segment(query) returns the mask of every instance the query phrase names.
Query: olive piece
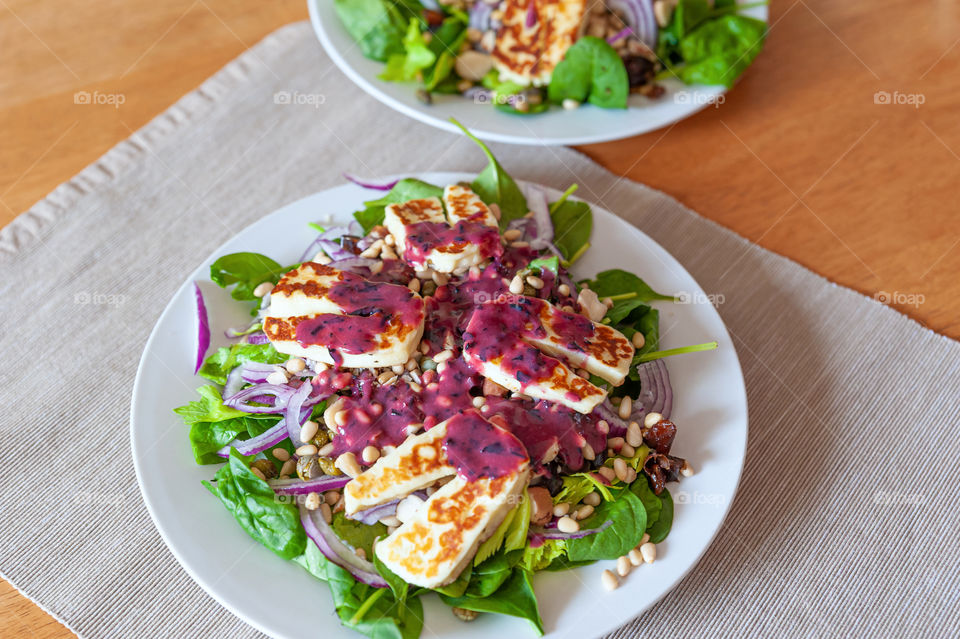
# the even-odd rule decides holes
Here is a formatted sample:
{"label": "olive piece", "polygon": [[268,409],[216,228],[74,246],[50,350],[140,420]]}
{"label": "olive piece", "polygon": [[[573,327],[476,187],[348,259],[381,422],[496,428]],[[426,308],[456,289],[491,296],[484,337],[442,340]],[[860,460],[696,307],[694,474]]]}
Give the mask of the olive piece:
{"label": "olive piece", "polygon": [[326,429],[320,428],[315,436],[309,443],[314,444],[318,449],[330,442],[331,438],[329,433]]}
{"label": "olive piece", "polygon": [[277,475],[276,467],[274,463],[267,459],[258,459],[251,463],[251,468],[255,468],[261,471],[266,479],[271,479]]}
{"label": "olive piece", "polygon": [[300,478],[305,481],[315,478],[323,474],[323,471],[316,456],[304,456],[299,458],[297,465],[297,473]]}
{"label": "olive piece", "polygon": [[335,466],[335,460],[327,457],[317,457],[317,462],[322,470],[325,474],[334,476],[343,474],[341,470]]}

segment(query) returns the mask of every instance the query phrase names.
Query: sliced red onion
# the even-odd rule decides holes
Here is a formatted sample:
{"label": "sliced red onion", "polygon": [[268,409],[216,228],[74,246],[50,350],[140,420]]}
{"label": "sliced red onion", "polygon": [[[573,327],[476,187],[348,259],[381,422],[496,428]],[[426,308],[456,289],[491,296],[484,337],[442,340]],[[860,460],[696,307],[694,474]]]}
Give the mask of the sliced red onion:
{"label": "sliced red onion", "polygon": [[673,399],[673,391],[667,367],[663,359],[653,360],[658,363],[659,363],[660,375],[663,382],[664,395],[663,400],[663,405],[660,412],[665,418],[669,418],[672,411]]}
{"label": "sliced red onion", "polygon": [[[231,396],[224,399],[224,404],[238,410],[250,413],[278,413],[285,409],[288,401],[295,391],[292,387],[285,385],[277,385],[264,383],[251,386],[244,389]],[[273,406],[251,406],[248,402],[261,400],[270,396],[276,398]]]}
{"label": "sliced red onion", "polygon": [[623,29],[612,36],[607,38],[607,42],[611,45],[625,37],[630,36],[633,32],[632,28],[628,26]]}
{"label": "sliced red onion", "polygon": [[624,19],[634,35],[647,46],[654,50],[657,46],[658,26],[653,9],[653,2],[649,0],[606,0],[605,3],[608,8],[619,13]]}
{"label": "sliced red onion", "polygon": [[491,15],[494,7],[488,2],[479,1],[472,3],[469,9],[469,24],[468,26],[481,32],[485,32],[491,28]]}
{"label": "sliced red onion", "polygon": [[252,333],[246,336],[246,342],[249,344],[260,345],[264,344],[269,343],[269,339],[266,334],[261,331],[259,332]]}
{"label": "sliced red onion", "polygon": [[194,286],[195,291],[196,311],[198,325],[197,340],[197,349],[195,369],[195,374],[199,371],[202,366],[206,353],[210,345],[210,331],[207,311],[199,285],[195,281]]}
{"label": "sliced red onion", "polygon": [[232,397],[240,391],[245,381],[242,375],[243,370],[242,367],[235,367],[227,376],[222,395],[224,397]]}
{"label": "sliced red onion", "polygon": [[348,571],[359,581],[373,587],[386,588],[389,586],[378,573],[374,565],[370,562],[360,558],[348,547],[344,543],[324,520],[320,510],[311,511],[301,504],[300,509],[300,517],[307,535],[311,539],[326,558]]}
{"label": "sliced red onion", "polygon": [[318,239],[316,242],[325,253],[334,261],[338,261],[348,259],[354,257],[354,253],[343,248],[340,242],[328,239]]}
{"label": "sliced red onion", "polygon": [[[335,268],[352,272],[357,272],[356,269],[360,268],[364,268],[368,269],[378,261],[370,258],[362,258],[349,254],[349,257],[332,262],[330,265]],[[364,273],[357,273],[362,275]]]}
{"label": "sliced red onion", "polygon": [[600,417],[607,422],[610,428],[609,436],[624,436],[628,427],[628,423],[620,417],[617,409],[612,404],[608,398],[599,404],[595,410]]}
{"label": "sliced red onion", "polygon": [[547,247],[554,239],[554,229],[549,210],[549,204],[546,192],[537,186],[530,185],[526,189],[527,202],[529,210],[533,213],[532,218],[536,228],[536,236],[530,240],[531,247],[538,251]]}
{"label": "sliced red onion", "polygon": [[529,0],[527,11],[525,19],[525,27],[530,28],[534,27],[537,23],[538,19],[535,0]]}
{"label": "sliced red onion", "polygon": [[313,492],[324,492],[339,489],[346,485],[352,478],[347,475],[334,476],[328,475],[325,475],[306,481],[298,479],[286,479],[270,480],[268,483],[277,495],[306,495]]}
{"label": "sliced red onion", "polygon": [[347,180],[364,188],[383,191],[390,191],[400,180],[395,180],[388,182],[379,181],[375,179],[360,178],[349,173],[345,172],[341,174]]}
{"label": "sliced red onion", "polygon": [[278,444],[287,438],[287,431],[283,418],[278,423],[266,431],[255,437],[245,440],[239,440],[231,443],[217,451],[217,455],[224,458],[229,457],[230,448],[236,449],[241,454],[245,456],[253,455],[261,452]]}
{"label": "sliced red onion", "polygon": [[358,511],[348,518],[361,522],[366,525],[372,525],[378,522],[382,518],[395,515],[400,498],[392,501],[360,511]]}
{"label": "sliced red onion", "polygon": [[[489,104],[492,100],[493,95],[493,91],[484,88],[479,86],[473,86],[462,93],[463,96],[476,102]],[[479,2],[476,4],[484,4],[483,2]]]}
{"label": "sliced red onion", "polygon": [[306,420],[306,416],[310,414],[310,410],[303,411],[303,405],[313,389],[312,385],[309,381],[305,381],[300,386],[290,397],[286,405],[285,416],[289,437],[295,447],[299,447],[304,444],[299,435],[301,426]]}
{"label": "sliced red onion", "polygon": [[645,414],[649,412],[657,412],[668,418],[672,410],[673,393],[667,368],[664,362],[658,359],[638,365],[636,369],[640,377],[641,391],[634,404],[634,409],[630,420],[640,422]]}
{"label": "sliced red onion", "polygon": [[565,533],[555,529],[532,527],[530,529],[529,536],[531,540],[538,538],[541,540],[554,539],[559,539],[563,540],[570,539],[577,539],[585,537],[601,532],[612,525],[612,520],[608,520],[595,529],[583,529],[576,532],[569,533]]}

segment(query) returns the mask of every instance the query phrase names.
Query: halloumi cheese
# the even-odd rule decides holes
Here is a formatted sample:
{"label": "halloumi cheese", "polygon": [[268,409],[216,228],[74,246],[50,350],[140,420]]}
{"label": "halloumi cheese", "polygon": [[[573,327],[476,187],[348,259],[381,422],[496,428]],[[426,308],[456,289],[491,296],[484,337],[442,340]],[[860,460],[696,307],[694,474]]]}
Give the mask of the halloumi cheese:
{"label": "halloumi cheese", "polygon": [[[508,512],[519,504],[519,497],[529,479],[529,459],[521,443],[510,433],[487,421],[474,410],[457,415],[406,441],[344,487],[345,514],[349,515],[400,498],[446,478],[453,477],[429,497],[426,502],[387,538],[377,543],[375,551],[380,560],[393,572],[412,584],[432,588],[454,581],[475,554],[478,545],[496,530]],[[499,455],[504,464],[498,472],[488,472],[487,464]],[[473,462],[482,468],[457,468],[456,464]],[[480,432],[480,440],[474,442],[470,435]],[[494,438],[483,439],[485,431]]]}
{"label": "halloumi cheese", "polygon": [[[493,52],[494,65],[502,81],[510,81],[523,85],[543,86],[549,84],[554,69],[577,39],[587,10],[587,0],[505,0],[501,3],[502,25],[498,31]],[[532,10],[535,21],[530,20]]]}
{"label": "halloumi cheese", "polygon": [[487,302],[477,307],[470,319],[464,334],[464,358],[481,375],[514,392],[521,392],[531,397],[561,404],[583,414],[590,413],[607,396],[605,391],[573,372],[559,357],[616,385],[622,384],[635,352],[632,343],[618,331],[577,314],[564,312],[541,299],[521,296],[512,300]]}
{"label": "halloumi cheese", "polygon": [[269,309],[263,323],[263,330],[278,352],[351,368],[385,367],[405,363],[415,351],[423,332],[425,315],[422,297],[403,286],[366,280],[358,275],[308,261],[285,275],[272,290]]}
{"label": "halloumi cheese", "polygon": [[429,268],[442,273],[461,273],[489,258],[501,255],[502,249],[497,220],[485,203],[469,187],[450,185],[444,189],[443,204],[439,198],[426,198],[388,205],[385,210],[384,224],[394,238],[398,253],[407,263],[419,270]]}

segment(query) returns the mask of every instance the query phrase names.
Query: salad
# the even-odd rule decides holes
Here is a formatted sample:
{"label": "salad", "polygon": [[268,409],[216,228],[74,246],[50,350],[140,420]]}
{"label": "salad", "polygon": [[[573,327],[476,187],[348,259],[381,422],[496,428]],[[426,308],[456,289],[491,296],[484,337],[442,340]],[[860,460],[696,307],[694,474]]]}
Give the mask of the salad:
{"label": "salad", "polygon": [[416,82],[418,100],[430,104],[436,94],[460,94],[479,103],[488,103],[503,111],[525,114],[542,113],[555,104],[571,110],[586,102],[604,108],[625,108],[631,92],[655,99],[665,92],[659,81],[672,76],[687,84],[732,86],[761,50],[767,31],[766,22],[741,14],[742,10],[767,3],[738,4],[732,0],[333,0],[336,14],[365,57],[386,63],[379,79],[392,82]]}
{"label": "salad", "polygon": [[231,343],[210,353],[210,329],[202,293],[195,287],[198,330],[196,372],[209,382],[198,389],[199,398],[178,408],[197,464],[219,466],[203,484],[252,538],[282,558],[296,562],[329,587],[341,623],[371,637],[419,637],[423,624],[422,597],[439,597],[463,621],[491,612],[525,618],[539,635],[544,632],[532,581],[538,570],[565,570],[597,561],[610,562],[602,583],[609,590],[656,557],[656,545],[670,533],[674,508],[667,485],[693,473],[691,465],[670,451],[678,428],[670,419],[673,397],[664,357],[716,348],[715,342],[659,351],[659,318],[651,302],[675,299],[652,289],[638,275],[614,268],[575,282],[569,270],[590,246],[592,218],[589,204],[569,198],[576,185],[554,200],[541,187],[517,185],[485,146],[464,129],[490,161],[470,184],[435,185],[411,178],[385,184],[349,178],[383,195],[366,202],[349,228],[316,228],[318,235],[295,264],[284,265],[262,253],[225,254],[211,265],[211,279],[252,312],[250,326],[226,330]]}

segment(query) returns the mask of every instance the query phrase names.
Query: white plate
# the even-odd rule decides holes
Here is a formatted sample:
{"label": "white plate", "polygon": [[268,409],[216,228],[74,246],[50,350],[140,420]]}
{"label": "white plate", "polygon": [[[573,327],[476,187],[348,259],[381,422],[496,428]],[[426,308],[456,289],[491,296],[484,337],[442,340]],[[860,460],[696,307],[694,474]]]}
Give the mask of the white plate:
{"label": "white plate", "polygon": [[[145,347],[134,386],[131,413],[131,437],[134,462],[144,499],[160,534],[186,571],[210,594],[239,617],[269,635],[288,638],[302,637],[305,617],[328,639],[359,637],[339,624],[328,588],[292,562],[282,560],[254,541],[199,482],[212,476],[218,466],[197,466],[192,458],[186,429],[172,409],[196,398],[195,389],[205,381],[192,375],[195,359],[195,315],[193,281],[199,281],[209,311],[214,349],[228,343],[222,332],[225,327],[243,325],[250,320],[244,306],[209,281],[209,265],[220,255],[241,251],[263,252],[282,263],[295,263],[314,235],[306,224],[333,212],[335,223],[345,223],[362,202],[378,196],[350,183],[301,199],[252,224],[209,256],[179,289],[159,319]],[[736,491],[744,457],[747,431],[747,409],[743,377],[732,342],[720,318],[694,280],[675,259],[642,232],[599,207],[594,207],[593,247],[574,268],[576,276],[589,276],[605,268],[621,267],[640,275],[658,291],[688,294],[691,304],[660,303],[663,348],[717,340],[719,350],[670,358],[669,369],[675,392],[674,417],[679,429],[673,452],[690,460],[698,473],[670,487],[677,503],[672,533],[659,547],[656,563],[638,568],[619,589],[609,594],[601,588],[600,572],[614,562],[604,562],[567,572],[536,574],[534,583],[548,637],[582,639],[599,636],[626,622],[658,600],[695,564],[718,530]],[[534,637],[526,621],[487,613],[468,625],[456,620],[436,597],[425,597],[427,638]],[[434,173],[417,177],[441,185],[473,178],[464,174]]]}
{"label": "white plate", "polygon": [[[312,24],[327,53],[335,63],[354,83],[388,106],[424,123],[455,133],[460,132],[448,119],[454,117],[482,139],[509,143],[547,145],[574,145],[595,143],[625,138],[649,132],[688,117],[707,106],[722,104],[725,88],[720,86],[688,86],[676,80],[663,82],[668,92],[654,101],[638,95],[630,95],[627,110],[607,109],[586,105],[571,111],[556,109],[540,114],[526,116],[501,112],[487,103],[477,103],[457,95],[433,95],[433,105],[424,105],[415,96],[416,85],[409,83],[392,83],[377,79],[384,67],[383,63],[365,58],[336,15],[332,0],[307,0]],[[743,14],[767,21],[768,11],[766,6],[750,8]]]}

